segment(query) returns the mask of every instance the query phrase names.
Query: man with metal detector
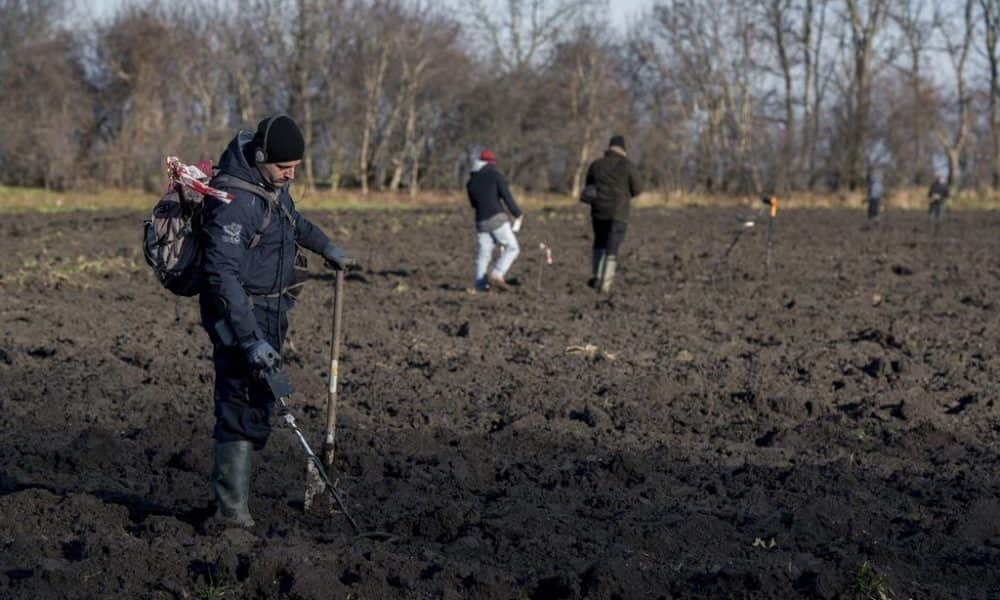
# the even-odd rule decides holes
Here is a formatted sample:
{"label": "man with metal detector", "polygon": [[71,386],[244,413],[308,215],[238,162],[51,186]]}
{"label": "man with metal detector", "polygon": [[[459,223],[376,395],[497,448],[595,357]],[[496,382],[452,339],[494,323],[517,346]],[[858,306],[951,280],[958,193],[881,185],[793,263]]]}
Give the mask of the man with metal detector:
{"label": "man with metal detector", "polygon": [[619,248],[625,237],[630,211],[631,199],[641,192],[637,171],[634,165],[627,157],[624,136],[614,135],[609,142],[609,146],[603,157],[593,162],[588,168],[582,200],[590,205],[592,226],[594,237],[592,248],[592,275],[587,285],[606,294],[610,292],[617,268]]}
{"label": "man with metal detector", "polygon": [[231,193],[232,200],[206,197],[201,231],[203,282],[200,297],[202,321],[212,341],[215,372],[214,397],[214,464],[210,484],[219,519],[228,524],[244,527],[255,525],[248,508],[252,454],[265,446],[271,431],[271,418],[277,395],[284,396],[292,391],[281,357],[282,342],[287,331],[287,313],[295,302],[290,293],[299,245],[324,257],[328,266],[339,271],[354,263],[326,235],[296,210],[288,189],[305,152],[304,137],[295,122],[287,115],[275,115],[261,120],[255,132],[241,131],[230,143],[219,160],[219,171],[210,186]]}
{"label": "man with metal detector", "polygon": [[946,177],[942,174],[938,174],[935,180],[928,191],[929,207],[928,215],[932,218],[936,219],[940,219],[941,215],[941,210],[945,201],[949,198],[950,192]]}

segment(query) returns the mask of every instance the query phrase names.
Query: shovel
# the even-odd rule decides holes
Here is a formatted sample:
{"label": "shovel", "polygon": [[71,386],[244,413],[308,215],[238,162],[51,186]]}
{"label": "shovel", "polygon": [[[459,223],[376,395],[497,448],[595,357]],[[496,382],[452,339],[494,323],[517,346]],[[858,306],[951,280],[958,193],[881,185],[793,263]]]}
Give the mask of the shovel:
{"label": "shovel", "polygon": [[[332,467],[334,458],[336,419],[337,390],[340,350],[342,335],[341,324],[343,300],[344,270],[336,270],[336,278],[333,320],[331,338],[330,364],[328,384],[327,411],[326,427],[320,453],[320,459],[328,472]],[[323,494],[326,484],[320,474],[315,463],[311,459],[307,464],[304,504],[306,511],[311,507],[316,496]]]}

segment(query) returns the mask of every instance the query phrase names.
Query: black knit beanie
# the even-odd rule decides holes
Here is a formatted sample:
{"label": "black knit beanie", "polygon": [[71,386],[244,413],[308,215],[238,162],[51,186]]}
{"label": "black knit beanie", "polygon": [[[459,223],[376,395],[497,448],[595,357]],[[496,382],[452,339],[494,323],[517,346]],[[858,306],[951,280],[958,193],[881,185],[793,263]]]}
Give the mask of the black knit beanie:
{"label": "black knit beanie", "polygon": [[290,117],[283,115],[273,117],[267,117],[260,122],[253,140],[257,148],[263,149],[263,161],[257,156],[257,162],[274,163],[293,162],[303,158],[305,146],[303,135],[297,125]]}
{"label": "black knit beanie", "polygon": [[618,147],[625,151],[626,148],[624,136],[615,134],[611,139],[610,138],[609,147]]}

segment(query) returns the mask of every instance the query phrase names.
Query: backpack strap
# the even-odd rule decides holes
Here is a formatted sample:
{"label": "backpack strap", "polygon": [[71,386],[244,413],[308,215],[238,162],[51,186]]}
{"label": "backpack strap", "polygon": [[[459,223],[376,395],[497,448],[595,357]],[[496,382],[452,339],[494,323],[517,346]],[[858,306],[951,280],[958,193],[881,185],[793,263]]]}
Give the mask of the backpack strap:
{"label": "backpack strap", "polygon": [[280,191],[269,191],[260,186],[227,174],[223,173],[216,176],[212,181],[213,187],[228,187],[247,191],[265,200],[266,211],[258,227],[250,238],[249,248],[254,248],[258,244],[263,233],[271,223],[273,208],[276,204],[281,208],[286,217],[294,225],[294,221],[285,207],[281,205],[279,199]]}

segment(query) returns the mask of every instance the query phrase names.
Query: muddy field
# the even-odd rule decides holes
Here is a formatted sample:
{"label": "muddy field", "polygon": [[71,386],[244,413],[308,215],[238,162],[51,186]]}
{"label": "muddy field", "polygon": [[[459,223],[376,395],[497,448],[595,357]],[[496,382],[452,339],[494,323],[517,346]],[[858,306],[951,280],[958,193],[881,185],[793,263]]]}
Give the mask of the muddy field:
{"label": "muddy field", "polygon": [[[920,213],[894,214],[878,228],[865,231],[860,213],[788,211],[778,216],[772,273],[765,278],[763,230],[749,232],[720,264],[737,222],[731,209],[637,210],[625,245],[615,294],[606,300],[587,288],[589,227],[581,210],[528,213],[512,293],[469,296],[474,238],[465,206],[450,210],[312,215],[365,265],[348,279],[336,477],[353,515],[379,538],[354,536],[342,515],[302,512],[304,460],[290,430],[278,429],[256,461],[251,507],[258,526],[251,532],[206,527],[212,420],[210,347],[191,298],[177,301],[155,284],[138,251],[140,214],[6,215],[0,226],[0,598],[534,598],[851,598],[864,588],[906,598],[1000,598],[1000,354],[998,214],[954,213],[935,235]],[[298,390],[292,409],[317,445],[322,428],[333,285],[322,277],[310,283],[292,317],[290,369]],[[540,241],[553,247],[554,265],[544,267]]]}

